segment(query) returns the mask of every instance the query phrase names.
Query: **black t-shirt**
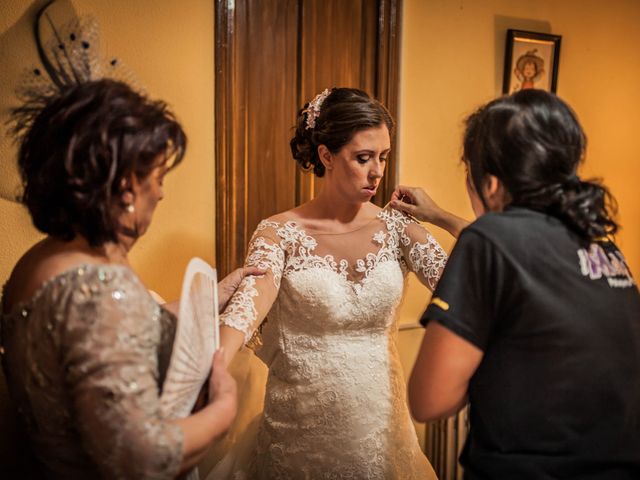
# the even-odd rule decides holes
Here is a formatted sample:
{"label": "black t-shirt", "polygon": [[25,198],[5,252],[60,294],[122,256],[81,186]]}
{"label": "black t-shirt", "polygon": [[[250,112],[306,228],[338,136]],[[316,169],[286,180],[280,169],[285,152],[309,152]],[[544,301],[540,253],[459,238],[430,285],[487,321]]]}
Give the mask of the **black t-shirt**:
{"label": "black t-shirt", "polygon": [[544,214],[521,208],[511,208],[501,213],[484,215],[462,232],[422,321],[434,320],[481,349],[485,354],[469,385],[470,433],[461,457],[467,479],[640,479],[640,293],[619,250],[611,242],[585,245],[558,220]]}

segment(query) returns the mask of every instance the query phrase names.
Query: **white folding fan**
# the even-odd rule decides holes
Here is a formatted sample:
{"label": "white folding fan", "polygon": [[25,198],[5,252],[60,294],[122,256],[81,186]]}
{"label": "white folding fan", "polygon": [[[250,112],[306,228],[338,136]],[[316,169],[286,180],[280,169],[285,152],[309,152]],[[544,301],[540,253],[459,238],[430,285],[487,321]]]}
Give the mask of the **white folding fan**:
{"label": "white folding fan", "polygon": [[188,416],[192,409],[202,386],[210,374],[213,353],[219,348],[219,327],[217,281],[216,270],[199,258],[193,258],[188,264],[183,282],[179,306],[179,312],[175,338],[171,357],[160,401],[165,418],[182,418]]}

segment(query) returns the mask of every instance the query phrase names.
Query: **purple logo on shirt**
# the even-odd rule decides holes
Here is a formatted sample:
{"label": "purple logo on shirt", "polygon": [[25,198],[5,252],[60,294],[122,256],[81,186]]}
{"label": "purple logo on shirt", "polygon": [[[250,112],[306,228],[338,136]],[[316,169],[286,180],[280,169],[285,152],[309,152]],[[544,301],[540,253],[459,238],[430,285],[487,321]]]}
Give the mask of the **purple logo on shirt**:
{"label": "purple logo on shirt", "polygon": [[635,282],[627,266],[624,258],[618,250],[608,253],[598,244],[592,243],[587,250],[583,248],[577,251],[579,259],[581,273],[593,280],[597,280],[604,276],[611,287],[620,288],[624,288],[632,286]]}

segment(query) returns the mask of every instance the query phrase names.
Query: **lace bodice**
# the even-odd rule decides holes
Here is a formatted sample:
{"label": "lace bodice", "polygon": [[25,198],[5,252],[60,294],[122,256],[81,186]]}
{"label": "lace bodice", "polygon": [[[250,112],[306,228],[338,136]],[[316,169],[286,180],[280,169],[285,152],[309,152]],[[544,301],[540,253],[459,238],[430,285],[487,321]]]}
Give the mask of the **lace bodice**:
{"label": "lace bodice", "polygon": [[409,270],[415,273],[423,284],[433,290],[446,263],[447,255],[430,233],[406,215],[388,208],[380,211],[375,221],[354,232],[336,235],[328,234],[310,235],[294,221],[279,222],[271,220],[263,220],[258,226],[250,242],[245,265],[260,267],[268,272],[262,278],[246,277],[237,293],[233,296],[221,319],[223,324],[242,331],[248,342],[259,322],[265,318],[278,293],[282,277],[304,271],[320,271],[340,279],[357,295],[369,281],[373,271],[378,268],[385,268],[384,263],[391,262],[400,266],[403,276]]}
{"label": "lace bodice", "polygon": [[429,288],[434,288],[446,261],[446,254],[424,228],[398,212],[385,209],[371,222],[355,231],[338,235],[308,232],[294,221],[266,220],[260,223],[251,241],[245,264],[259,266],[268,272],[262,277],[246,277],[221,318],[222,323],[242,331],[248,341],[260,323],[261,341],[256,353],[269,367],[264,415],[259,426],[253,466],[245,474],[246,478],[366,478],[385,479],[436,478],[420,450],[405,402],[406,390],[394,338],[397,329],[395,311],[400,301],[407,272],[412,270]]}
{"label": "lace bodice", "polygon": [[85,265],[55,277],[43,285],[29,302],[15,307],[10,314],[1,316],[2,361],[11,395],[25,425],[35,452],[49,478],[99,478],[168,479],[176,476],[182,460],[182,430],[160,417],[159,392],[168,363],[176,320],[153,300],[129,268],[109,265]]}

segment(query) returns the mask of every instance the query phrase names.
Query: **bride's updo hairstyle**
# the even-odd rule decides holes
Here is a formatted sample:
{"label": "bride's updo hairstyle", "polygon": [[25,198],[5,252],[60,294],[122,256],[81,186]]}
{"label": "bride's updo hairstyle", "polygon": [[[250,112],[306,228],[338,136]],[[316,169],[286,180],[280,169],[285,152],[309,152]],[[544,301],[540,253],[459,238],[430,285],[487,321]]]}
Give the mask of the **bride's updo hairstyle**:
{"label": "bride's updo hairstyle", "polygon": [[394,127],[394,121],[387,109],[378,101],[370,97],[366,92],[352,88],[334,88],[324,92],[308,103],[298,113],[295,134],[290,143],[293,157],[305,171],[313,171],[316,176],[321,177],[325,174],[325,169],[318,155],[318,145],[324,145],[334,154],[351,141],[356,132],[385,124],[392,136]]}
{"label": "bride's updo hairstyle", "polygon": [[467,118],[463,144],[463,160],[467,165],[475,188],[486,207],[481,186],[483,178],[488,174],[496,176],[506,188],[510,196],[510,205],[524,207],[557,217],[586,240],[591,240],[615,234],[619,227],[612,218],[616,210],[616,202],[607,189],[597,181],[584,181],[578,178],[576,170],[583,157],[586,144],[586,137],[572,109],[556,96],[541,90],[528,89],[492,101],[479,109]]}

